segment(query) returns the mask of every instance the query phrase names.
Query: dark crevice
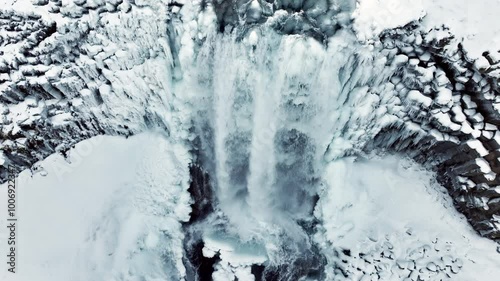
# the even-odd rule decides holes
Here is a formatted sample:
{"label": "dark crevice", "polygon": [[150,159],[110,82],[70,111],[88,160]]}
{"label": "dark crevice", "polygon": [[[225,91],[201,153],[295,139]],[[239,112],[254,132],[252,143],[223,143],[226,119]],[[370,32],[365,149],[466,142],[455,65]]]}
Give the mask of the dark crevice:
{"label": "dark crevice", "polygon": [[213,281],[212,275],[214,271],[214,267],[220,260],[219,254],[214,255],[214,257],[208,258],[203,255],[204,242],[200,240],[193,245],[191,245],[189,249],[186,249],[186,253],[184,263],[186,267],[187,271],[187,281]]}
{"label": "dark crevice", "polygon": [[192,164],[189,168],[190,171],[191,181],[188,191],[191,195],[193,202],[191,205],[191,215],[188,224],[191,224],[202,220],[214,211],[213,205],[214,196],[212,188],[210,184],[210,180],[209,176],[200,166],[196,164]]}
{"label": "dark crevice", "polygon": [[255,281],[264,281],[263,278],[263,274],[266,266],[260,265],[255,264],[251,266],[251,272],[254,276],[255,277]]}

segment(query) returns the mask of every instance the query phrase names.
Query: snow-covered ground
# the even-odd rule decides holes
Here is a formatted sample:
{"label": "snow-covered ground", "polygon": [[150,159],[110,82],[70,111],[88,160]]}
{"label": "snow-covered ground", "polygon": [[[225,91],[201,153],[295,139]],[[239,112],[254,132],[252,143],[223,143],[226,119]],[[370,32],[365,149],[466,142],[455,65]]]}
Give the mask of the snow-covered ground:
{"label": "snow-covered ground", "polygon": [[[5,263],[1,263],[2,280],[39,281],[98,280],[179,280],[184,271],[181,261],[183,236],[179,223],[188,219],[189,209],[189,195],[187,189],[189,155],[185,147],[173,144],[158,134],[148,133],[126,139],[119,137],[98,137],[80,143],[70,153],[70,164],[61,155],[53,155],[39,164],[44,169],[32,176],[25,170],[18,179],[18,273],[14,276],[6,273]],[[430,277],[452,275],[452,280],[475,281],[493,281],[495,276],[500,276],[500,254],[496,253],[494,243],[475,234],[463,218],[453,207],[444,189],[432,181],[433,175],[408,161],[394,156],[383,159],[359,160],[348,158],[330,163],[324,175],[326,182],[316,214],[323,221],[324,235],[318,234],[317,239],[326,254],[334,247],[351,250],[348,268],[358,267],[369,273],[384,264],[386,280],[401,280],[400,276],[411,273],[411,267]],[[234,249],[208,239],[207,243],[215,252],[224,249],[228,257],[239,255]],[[255,249],[256,257],[249,256],[252,250],[245,251],[245,262],[265,261],[261,251]],[[383,260],[370,267],[364,260],[354,258],[360,253]],[[5,247],[6,229],[0,228],[0,244]],[[6,202],[5,188],[1,187],[0,202]],[[1,224],[5,224],[5,207],[0,212]],[[431,270],[441,267],[444,273],[437,273]],[[333,255],[327,258],[335,262]]]}
{"label": "snow-covered ground", "polygon": [[498,11],[500,11],[500,1],[494,0],[482,0],[478,1],[454,0],[358,0],[358,6],[353,15],[355,22],[355,28],[360,39],[365,40],[377,35],[385,29],[402,26],[414,20],[423,18],[423,24],[426,29],[430,29],[444,25],[450,28],[451,32],[463,41],[463,45],[472,58],[478,58],[485,51],[498,51],[500,44],[500,25],[498,25]]}
{"label": "snow-covered ground", "polygon": [[[141,280],[179,280],[184,271],[181,260],[183,234],[180,229],[180,222],[188,220],[190,209],[189,205],[190,197],[187,191],[189,176],[188,165],[190,157],[185,147],[171,143],[161,135],[154,133],[147,133],[126,139],[121,137],[98,137],[81,142],[70,152],[69,163],[60,155],[53,155],[39,164],[45,170],[32,176],[25,170],[18,179],[17,274],[7,272],[4,254],[0,267],[0,280],[40,281]],[[6,186],[1,186],[0,191],[0,243],[3,254],[6,246]]]}
{"label": "snow-covered ground", "polygon": [[[467,223],[464,217],[455,210],[445,189],[436,183],[433,175],[409,160],[392,156],[381,159],[361,160],[354,158],[346,158],[329,164],[325,173],[326,184],[316,211],[316,216],[323,220],[324,236],[317,236],[325,249],[332,246],[350,250],[350,257],[338,258],[347,260],[346,270],[352,272],[354,278],[372,274],[376,269],[382,280],[402,280],[413,273],[421,276],[421,280],[494,281],[500,274],[500,254],[496,252],[496,243],[478,236]],[[364,274],[356,271],[356,267],[364,270]],[[328,259],[335,260],[332,254]],[[366,256],[361,259],[359,253]]]}

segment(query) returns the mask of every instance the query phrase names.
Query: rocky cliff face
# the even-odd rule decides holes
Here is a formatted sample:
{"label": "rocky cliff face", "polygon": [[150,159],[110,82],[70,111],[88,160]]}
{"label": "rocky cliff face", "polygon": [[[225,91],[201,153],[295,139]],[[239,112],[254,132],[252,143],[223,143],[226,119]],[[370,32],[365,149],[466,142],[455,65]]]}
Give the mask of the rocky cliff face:
{"label": "rocky cliff face", "polygon": [[130,135],[151,128],[160,128],[168,133],[176,121],[169,118],[176,109],[172,86],[174,61],[170,34],[175,32],[170,25],[173,6],[159,4],[116,2],[90,1],[75,1],[62,8],[60,1],[34,1],[37,8],[50,14],[42,17],[35,12],[27,15],[16,11],[2,12],[2,32],[1,85],[1,109],[3,113],[1,124],[1,160],[0,175],[3,180],[6,175],[6,165],[14,165],[21,169],[30,167],[36,162],[55,152],[63,152],[79,141],[99,134]]}
{"label": "rocky cliff face", "polygon": [[[179,81],[203,79],[189,72],[187,63],[193,61],[207,39],[206,26],[216,23],[218,32],[238,34],[240,40],[252,40],[252,28],[265,25],[281,34],[311,37],[327,47],[330,38],[342,31],[352,35],[350,15],[355,7],[354,1],[186,1],[86,1],[74,0],[65,5],[60,1],[35,0],[32,13],[5,10],[0,13],[0,109],[2,113],[0,124],[0,179],[7,179],[7,165],[36,170],[35,163],[55,152],[64,152],[79,141],[99,134],[130,135],[149,129],[160,129],[183,141],[193,141],[191,98],[186,98]],[[375,151],[396,151],[404,153],[436,171],[460,210],[480,234],[491,239],[500,239],[500,136],[500,98],[498,94],[500,67],[500,52],[487,52],[479,59],[470,59],[460,44],[446,28],[423,30],[417,21],[404,27],[386,31],[373,41],[359,43],[359,51],[353,53],[351,58],[371,67],[369,61],[386,70],[378,78],[375,72],[367,81],[351,79],[351,87],[364,86],[366,93],[378,95],[377,105],[384,110],[375,114],[367,121],[351,119],[347,131],[357,124],[364,124],[367,134],[349,137],[358,138],[353,147],[344,151],[343,155]],[[213,12],[216,16],[215,22],[205,14]]]}
{"label": "rocky cliff face", "polygon": [[375,146],[388,148],[407,153],[420,162],[437,170],[443,185],[448,188],[459,210],[467,216],[474,227],[484,236],[498,240],[500,232],[498,218],[498,163],[499,135],[498,128],[500,115],[499,110],[498,81],[499,53],[485,52],[482,57],[474,60],[470,59],[460,45],[446,29],[437,29],[426,32],[419,31],[418,26],[413,24],[404,28],[385,32],[380,38],[385,51],[402,63],[401,67],[391,79],[401,101],[402,110],[399,114],[400,119],[378,135],[374,142]]}

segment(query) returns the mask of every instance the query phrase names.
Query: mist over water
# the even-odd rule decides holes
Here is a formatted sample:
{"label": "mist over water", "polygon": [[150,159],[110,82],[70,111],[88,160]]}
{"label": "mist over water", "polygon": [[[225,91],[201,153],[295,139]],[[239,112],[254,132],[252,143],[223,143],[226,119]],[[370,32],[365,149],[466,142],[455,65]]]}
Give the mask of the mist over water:
{"label": "mist over water", "polygon": [[[211,118],[209,126],[214,138],[205,142],[210,142],[214,152],[214,163],[216,188],[221,207],[229,217],[246,210],[255,221],[280,224],[282,220],[305,218],[310,214],[317,181],[317,175],[328,140],[315,135],[317,130],[331,130],[328,112],[332,109],[328,100],[328,92],[324,89],[335,87],[333,80],[318,83],[326,57],[324,48],[316,41],[300,37],[285,37],[269,32],[261,37],[254,31],[249,37],[254,37],[254,43],[247,39],[238,40],[234,34],[217,35],[212,42],[206,42],[204,48],[211,48],[210,52],[200,52],[213,58],[212,67],[209,71],[213,75],[211,83],[207,90],[211,92],[209,107],[206,109]],[[200,60],[209,60],[200,56]]]}
{"label": "mist over water", "polygon": [[[297,280],[306,276],[321,280],[326,262],[323,250],[316,245],[317,225],[322,220],[314,215],[316,204],[325,185],[323,175],[327,163],[338,158],[359,152],[380,129],[381,119],[387,111],[390,92],[385,84],[396,69],[372,46],[359,44],[353,32],[336,24],[335,34],[324,40],[304,34],[295,34],[276,27],[272,18],[269,24],[247,24],[221,31],[217,24],[203,24],[202,36],[198,35],[194,53],[189,53],[182,66],[184,75],[176,84],[177,91],[188,97],[193,110],[193,125],[200,164],[210,176],[214,211],[207,217],[190,228],[189,245],[199,245],[195,240],[201,238],[205,243],[204,250],[214,247],[241,249],[255,248],[262,249],[266,259],[263,275],[265,280]],[[205,22],[208,16],[200,15],[201,21]],[[238,264],[237,257],[227,259]],[[197,33],[187,30],[191,36]]]}
{"label": "mist over water", "polygon": [[[195,125],[200,143],[201,158],[204,166],[212,176],[212,185],[216,196],[217,216],[221,216],[228,221],[224,231],[233,233],[243,243],[249,242],[265,245],[270,262],[293,263],[298,261],[305,266],[317,255],[309,237],[314,233],[314,218],[313,213],[322,181],[321,177],[325,163],[355,150],[357,143],[364,143],[369,137],[374,123],[379,116],[373,113],[373,108],[380,107],[383,101],[369,91],[377,91],[389,76],[390,72],[384,60],[374,56],[372,50],[358,46],[351,32],[341,31],[330,39],[327,46],[312,38],[299,35],[280,35],[266,25],[248,30],[243,36],[238,32],[215,33],[208,35],[199,51],[194,66],[190,70],[200,92],[194,102],[196,110]],[[300,270],[298,265],[283,271]]]}

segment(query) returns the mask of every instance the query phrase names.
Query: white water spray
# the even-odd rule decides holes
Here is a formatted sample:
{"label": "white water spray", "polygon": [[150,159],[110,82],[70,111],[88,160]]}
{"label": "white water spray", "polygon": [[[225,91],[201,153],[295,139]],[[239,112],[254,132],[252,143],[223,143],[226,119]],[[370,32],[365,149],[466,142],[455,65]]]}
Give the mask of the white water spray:
{"label": "white water spray", "polygon": [[[326,155],[330,158],[339,157],[331,146],[347,139],[343,152],[356,145],[348,142],[350,127],[365,127],[369,129],[374,120],[380,116],[365,116],[375,107],[380,105],[380,100],[374,92],[391,71],[383,70],[385,65],[377,65],[371,53],[354,52],[354,40],[348,32],[332,37],[327,48],[314,39],[298,35],[282,36],[264,26],[250,31],[242,38],[234,34],[216,34],[208,36],[199,53],[197,67],[201,77],[210,77],[201,81],[207,101],[203,106],[209,121],[210,138],[205,142],[212,143],[213,151],[212,159],[216,177],[215,181],[217,196],[222,210],[236,225],[244,221],[238,228],[255,233],[259,222],[283,227],[299,220],[310,218]],[[356,136],[355,142],[361,142],[370,132],[365,136]],[[358,113],[351,110],[350,105],[356,105]]]}

